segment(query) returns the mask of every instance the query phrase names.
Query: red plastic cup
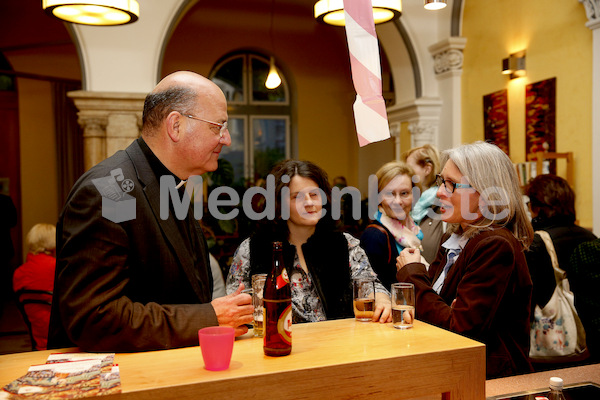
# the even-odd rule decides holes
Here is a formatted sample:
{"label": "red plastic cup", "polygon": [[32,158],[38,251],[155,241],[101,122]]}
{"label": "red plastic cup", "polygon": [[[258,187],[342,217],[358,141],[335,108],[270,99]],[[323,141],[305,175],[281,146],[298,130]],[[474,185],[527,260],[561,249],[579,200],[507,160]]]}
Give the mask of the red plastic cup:
{"label": "red plastic cup", "polygon": [[219,326],[202,328],[198,331],[199,341],[206,370],[217,371],[225,370],[229,368],[235,337],[235,331],[233,327]]}

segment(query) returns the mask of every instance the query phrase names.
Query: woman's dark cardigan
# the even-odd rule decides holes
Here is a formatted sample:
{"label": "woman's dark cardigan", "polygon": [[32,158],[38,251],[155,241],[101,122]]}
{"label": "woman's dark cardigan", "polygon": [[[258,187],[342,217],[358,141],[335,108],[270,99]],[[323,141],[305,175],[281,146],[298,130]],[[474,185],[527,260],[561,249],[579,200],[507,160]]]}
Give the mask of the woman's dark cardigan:
{"label": "woman's dark cardigan", "polygon": [[[307,266],[320,299],[323,305],[327,319],[338,319],[353,317],[352,290],[352,281],[350,276],[348,243],[343,233],[334,231],[331,225],[320,221],[315,232],[302,246],[302,250]],[[296,251],[295,246],[289,243],[287,239],[288,233],[285,226],[275,230],[263,228],[250,238],[250,276],[259,273],[269,273],[272,266],[272,241],[281,241],[283,245],[284,262],[289,276],[291,276]]]}

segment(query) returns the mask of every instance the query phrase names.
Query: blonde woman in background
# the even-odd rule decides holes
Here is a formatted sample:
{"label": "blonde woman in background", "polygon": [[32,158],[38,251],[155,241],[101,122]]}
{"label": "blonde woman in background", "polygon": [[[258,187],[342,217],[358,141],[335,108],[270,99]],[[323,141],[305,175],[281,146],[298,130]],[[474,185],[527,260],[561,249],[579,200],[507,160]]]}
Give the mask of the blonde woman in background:
{"label": "blonde woman in background", "polygon": [[413,202],[413,188],[418,185],[411,180],[415,172],[405,163],[398,161],[394,161],[385,164],[375,173],[378,180],[378,191],[381,195],[379,208],[374,216],[369,216],[374,219],[372,224],[367,227],[361,236],[361,246],[365,251],[369,259],[370,264],[384,286],[389,289],[392,283],[396,282],[396,258],[404,248],[420,248],[423,235],[419,227],[415,224],[410,215]]}
{"label": "blonde woman in background", "polygon": [[[15,292],[23,289],[53,292],[56,257],[56,229],[54,225],[42,223],[33,226],[26,236],[26,241],[28,248],[28,252],[25,263],[16,269],[13,276],[13,288]],[[46,350],[50,315],[50,307],[36,304],[28,304],[25,309],[31,325],[32,336],[35,343],[33,344],[36,350]],[[36,298],[52,301],[52,295],[36,295]]]}
{"label": "blonde woman in background", "polygon": [[433,262],[438,250],[442,236],[445,230],[445,225],[441,218],[439,208],[440,203],[436,196],[438,188],[435,182],[440,170],[439,152],[434,146],[427,144],[423,146],[414,148],[403,154],[402,158],[414,171],[419,180],[422,190],[412,210],[411,215],[415,223],[419,225],[423,233],[422,245],[423,249],[422,255],[429,263]]}

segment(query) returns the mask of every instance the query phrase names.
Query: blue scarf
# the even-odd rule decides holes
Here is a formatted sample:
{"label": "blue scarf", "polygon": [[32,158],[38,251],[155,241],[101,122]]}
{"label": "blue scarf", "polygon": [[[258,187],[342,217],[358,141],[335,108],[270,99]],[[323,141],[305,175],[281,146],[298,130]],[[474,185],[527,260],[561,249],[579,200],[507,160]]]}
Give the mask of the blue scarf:
{"label": "blue scarf", "polygon": [[413,206],[411,213],[411,215],[416,224],[420,224],[424,217],[427,216],[427,211],[434,202],[436,198],[436,194],[439,187],[435,186],[431,187],[421,194],[421,196],[417,202]]}

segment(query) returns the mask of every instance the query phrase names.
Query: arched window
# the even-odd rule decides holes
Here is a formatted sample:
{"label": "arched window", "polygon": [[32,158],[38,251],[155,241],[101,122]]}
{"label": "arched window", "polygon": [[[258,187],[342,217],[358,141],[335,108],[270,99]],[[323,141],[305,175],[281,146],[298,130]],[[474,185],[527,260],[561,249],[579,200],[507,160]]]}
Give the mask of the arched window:
{"label": "arched window", "polygon": [[233,186],[241,186],[254,185],[259,179],[265,178],[271,169],[277,162],[290,157],[291,151],[290,116],[291,112],[289,90],[286,78],[278,68],[282,82],[280,86],[274,89],[266,89],[265,83],[269,70],[269,59],[257,53],[245,52],[227,55],[213,67],[210,77],[223,91],[227,99],[229,120],[228,125],[232,140],[231,146],[223,148],[220,158],[230,163],[233,170]]}

